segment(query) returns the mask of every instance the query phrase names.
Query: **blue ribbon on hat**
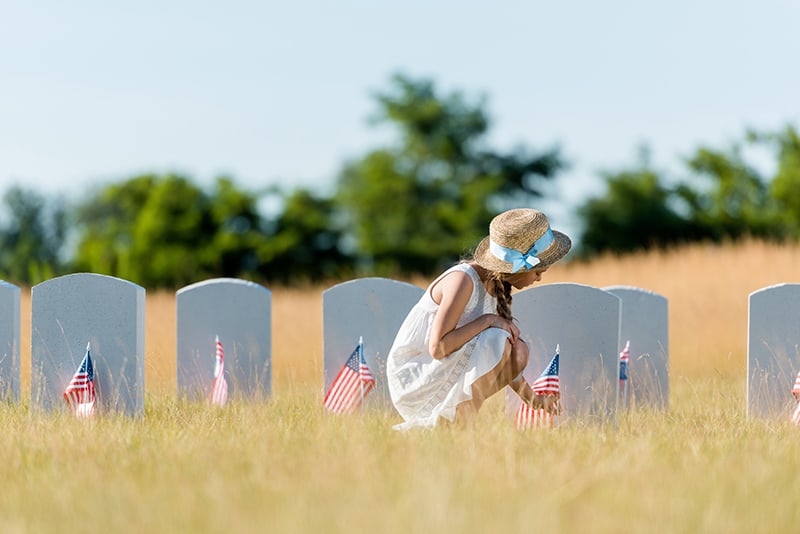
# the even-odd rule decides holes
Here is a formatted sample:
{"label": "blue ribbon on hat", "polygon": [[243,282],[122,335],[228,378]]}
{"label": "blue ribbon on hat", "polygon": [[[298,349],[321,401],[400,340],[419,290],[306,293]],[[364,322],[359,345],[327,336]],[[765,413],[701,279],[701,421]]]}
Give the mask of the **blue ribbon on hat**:
{"label": "blue ribbon on hat", "polygon": [[512,264],[512,273],[516,273],[521,269],[528,270],[541,262],[537,255],[546,250],[554,240],[554,236],[549,226],[545,233],[538,239],[534,243],[530,249],[525,253],[498,244],[489,238],[489,251],[497,258],[508,263]]}

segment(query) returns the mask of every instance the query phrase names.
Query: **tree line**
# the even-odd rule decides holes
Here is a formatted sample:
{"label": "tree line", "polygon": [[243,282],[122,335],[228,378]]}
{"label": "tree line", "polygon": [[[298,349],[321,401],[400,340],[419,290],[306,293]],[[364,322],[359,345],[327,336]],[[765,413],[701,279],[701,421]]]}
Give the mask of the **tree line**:
{"label": "tree line", "polygon": [[[469,98],[459,91],[442,95],[431,80],[395,75],[385,90],[374,95],[377,121],[396,129],[396,141],[343,164],[337,175],[335,193],[323,196],[307,188],[286,189],[271,185],[255,191],[238,186],[233,177],[219,176],[210,188],[200,187],[191,177],[173,174],[147,174],[100,186],[75,203],[22,186],[13,186],[3,194],[0,226],[0,279],[31,285],[67,272],[91,272],[121,277],[147,287],[178,287],[211,277],[237,277],[268,283],[294,283],[368,276],[430,275],[464,256],[484,234],[492,216],[509,207],[540,204],[546,181],[555,181],[568,164],[558,147],[538,151],[523,146],[504,152],[489,147],[486,140],[490,125],[485,98]],[[602,252],[622,252],[700,240],[716,241],[752,236],[783,241],[800,237],[800,137],[793,126],[777,132],[745,132],[741,141],[724,148],[700,147],[682,163],[681,176],[654,169],[646,150],[630,168],[600,174],[606,190],[576,208],[581,227],[576,256],[583,259]],[[766,172],[750,161],[752,151],[768,155]],[[267,198],[280,208],[273,215],[260,208]]]}

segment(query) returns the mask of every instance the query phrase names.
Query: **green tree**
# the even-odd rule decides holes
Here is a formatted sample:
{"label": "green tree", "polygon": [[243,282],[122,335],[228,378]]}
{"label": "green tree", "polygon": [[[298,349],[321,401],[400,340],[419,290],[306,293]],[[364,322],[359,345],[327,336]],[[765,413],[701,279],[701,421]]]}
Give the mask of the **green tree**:
{"label": "green tree", "polygon": [[775,133],[751,133],[750,138],[752,142],[767,146],[773,150],[777,159],[776,172],[769,185],[769,195],[774,203],[774,214],[786,236],[794,238],[800,237],[800,136],[795,128],[787,125],[782,131]]}
{"label": "green tree", "polygon": [[138,272],[138,267],[133,264],[132,252],[135,238],[135,231],[139,216],[153,189],[160,179],[157,175],[143,175],[118,183],[111,184],[87,195],[87,199],[76,208],[74,216],[78,235],[78,241],[73,266],[75,270],[116,276],[133,281]]}
{"label": "green tree", "polygon": [[[589,199],[579,210],[585,230],[580,243],[585,254],[606,250],[621,251],[683,241],[736,239],[746,236],[774,239],[800,238],[800,138],[794,128],[788,127],[777,133],[748,133],[743,141],[723,150],[700,146],[684,163],[689,177],[671,188],[665,187],[660,176],[644,165],[629,171],[606,175],[607,192],[605,196]],[[768,177],[745,156],[749,149],[765,148],[773,150],[777,157],[776,173]]]}
{"label": "green tree", "polygon": [[3,195],[4,216],[0,223],[0,278],[18,283],[32,285],[62,273],[64,268],[62,256],[67,230],[66,216],[67,210],[64,201],[58,198],[49,199],[36,191],[18,186],[12,186]]}
{"label": "green tree", "polygon": [[130,263],[128,269],[131,279],[147,286],[165,286],[176,287],[202,279],[211,274],[204,264],[206,246],[213,240],[216,231],[211,214],[210,200],[204,192],[187,178],[170,175],[155,184],[137,217],[134,229]]}
{"label": "green tree", "polygon": [[276,190],[282,209],[272,220],[267,218],[258,211],[262,195],[238,188],[230,177],[218,177],[209,193],[203,190],[188,178],[174,175],[145,175],[105,187],[88,198],[78,211],[78,255],[74,265],[83,270],[116,276],[150,287],[178,287],[211,277],[232,277],[284,282],[327,279],[350,271],[352,258],[339,250],[341,235],[335,223],[336,212],[331,198],[320,198],[303,189],[287,193]]}
{"label": "green tree", "polygon": [[284,282],[315,281],[345,276],[352,271],[353,257],[341,250],[342,233],[336,222],[336,210],[332,199],[316,196],[308,190],[302,188],[283,194],[283,210],[269,226],[267,234],[270,238],[259,247],[259,258],[261,276],[266,279]]}
{"label": "green tree", "polygon": [[540,195],[540,181],[551,177],[564,165],[556,149],[533,155],[521,147],[510,153],[499,153],[486,147],[485,137],[490,124],[482,101],[470,102],[460,92],[440,97],[431,81],[413,79],[399,74],[392,79],[390,90],[376,95],[379,110],[376,121],[390,124],[400,132],[398,145],[373,150],[359,160],[346,164],[339,175],[337,202],[344,212],[359,253],[371,271],[376,273],[409,272],[428,273],[461,256],[484,235],[489,221],[498,212],[512,205],[527,205]]}
{"label": "green tree", "polygon": [[684,199],[690,199],[691,217],[698,225],[706,228],[712,239],[719,240],[724,238],[735,239],[748,235],[763,237],[772,237],[781,232],[776,220],[766,181],[753,166],[746,161],[739,146],[735,145],[727,151],[717,150],[706,147],[699,147],[687,161],[688,168],[693,174],[693,184],[701,184],[699,188],[695,185],[693,193],[689,193],[688,184],[683,187]]}
{"label": "green tree", "polygon": [[75,268],[120,277],[146,286],[163,287],[176,287],[211,277],[255,277],[259,274],[258,250],[265,245],[267,238],[262,229],[263,221],[257,209],[259,195],[238,189],[230,178],[219,177],[209,195],[188,178],[175,175],[145,175],[105,187],[90,197],[78,210],[78,241]]}
{"label": "green tree", "polygon": [[676,191],[665,186],[659,173],[651,167],[646,149],[637,168],[603,175],[607,189],[606,196],[591,198],[577,209],[583,224],[583,229],[579,239],[581,255],[588,256],[605,251],[625,252],[697,239],[703,236],[703,230],[679,212]]}
{"label": "green tree", "polygon": [[240,277],[253,278],[259,271],[258,250],[266,244],[267,238],[263,230],[264,221],[258,209],[259,195],[237,188],[232,179],[228,177],[220,177],[216,181],[210,197],[210,218],[214,230],[212,239],[208,240],[204,248],[204,257],[199,260],[209,274],[225,277]]}

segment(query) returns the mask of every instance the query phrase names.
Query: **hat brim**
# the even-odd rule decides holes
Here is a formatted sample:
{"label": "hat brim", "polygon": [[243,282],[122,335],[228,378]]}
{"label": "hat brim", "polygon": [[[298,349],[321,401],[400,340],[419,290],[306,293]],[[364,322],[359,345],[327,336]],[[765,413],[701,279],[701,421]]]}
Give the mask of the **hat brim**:
{"label": "hat brim", "polygon": [[[541,260],[533,269],[542,269],[550,266],[562,259],[568,253],[571,248],[571,239],[565,234],[561,232],[553,230],[552,232],[554,237],[553,243],[541,254],[537,257]],[[513,265],[498,258],[489,251],[489,236],[486,236],[477,246],[474,253],[474,260],[482,267],[489,270],[500,273],[509,274],[513,274]]]}

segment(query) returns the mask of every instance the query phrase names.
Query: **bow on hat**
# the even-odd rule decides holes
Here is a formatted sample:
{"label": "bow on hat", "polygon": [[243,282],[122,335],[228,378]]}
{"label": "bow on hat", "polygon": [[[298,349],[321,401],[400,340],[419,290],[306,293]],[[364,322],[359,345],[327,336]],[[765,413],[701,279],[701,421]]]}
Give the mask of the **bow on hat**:
{"label": "bow on hat", "polygon": [[553,241],[554,237],[550,227],[539,239],[537,239],[530,249],[524,253],[517,250],[499,245],[490,238],[489,243],[489,250],[495,257],[512,265],[512,273],[516,273],[521,269],[528,270],[538,265],[541,261],[537,256],[546,250]]}

